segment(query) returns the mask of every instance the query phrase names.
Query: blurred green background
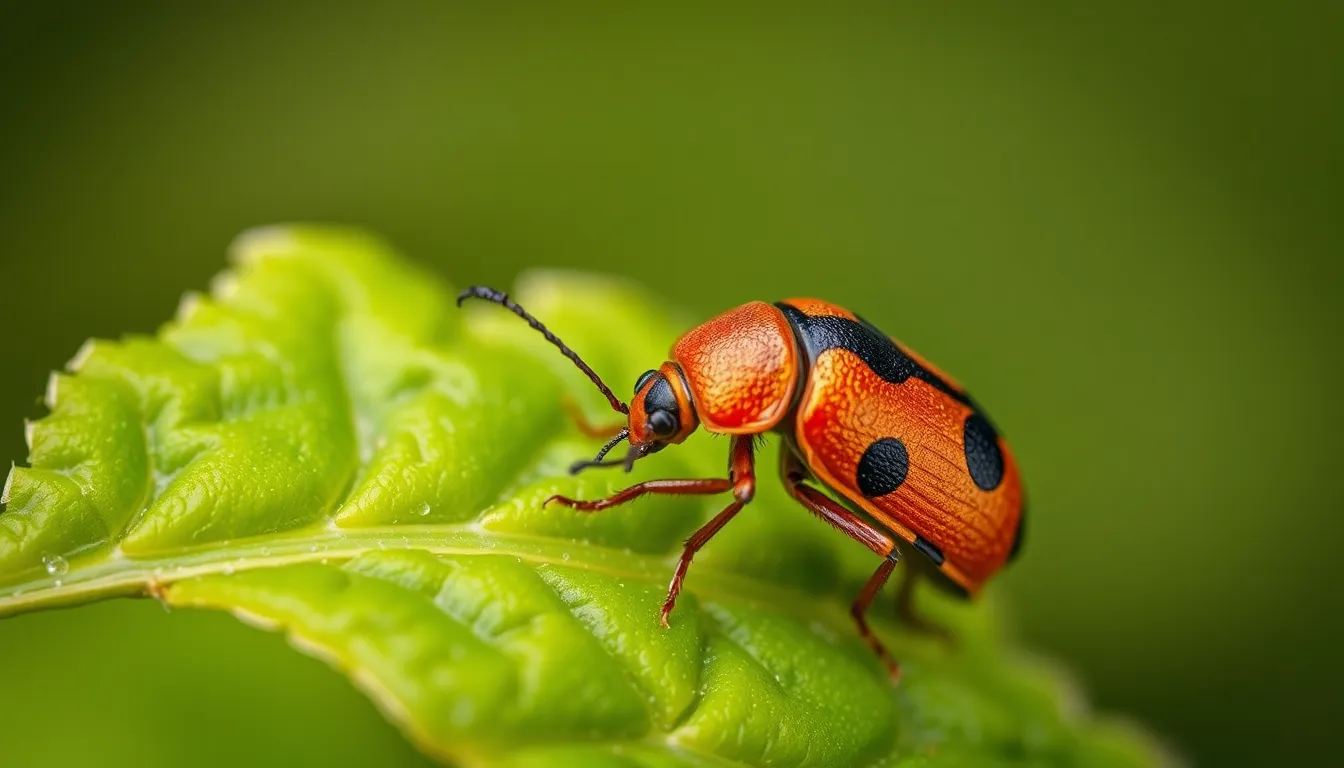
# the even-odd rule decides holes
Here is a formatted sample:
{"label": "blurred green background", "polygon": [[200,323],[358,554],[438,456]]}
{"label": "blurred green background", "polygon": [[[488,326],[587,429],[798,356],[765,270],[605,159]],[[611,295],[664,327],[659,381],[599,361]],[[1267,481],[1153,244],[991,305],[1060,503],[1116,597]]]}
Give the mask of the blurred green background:
{"label": "blurred green background", "polygon": [[[851,306],[967,382],[1013,441],[1033,500],[1024,557],[999,582],[1027,643],[1070,664],[1097,706],[1143,719],[1198,764],[1317,764],[1341,723],[1339,503],[1338,379],[1344,158],[1344,14],[1338,4],[1117,3],[768,5],[668,10],[597,6],[351,4],[12,3],[0,15],[0,460],[23,459],[22,418],[38,416],[47,371],[62,366],[86,337],[150,331],[171,315],[183,290],[205,286],[237,231],[274,221],[321,220],[369,226],[453,282],[506,284],[527,266],[571,267],[629,274],[703,316],[751,299],[813,294]],[[0,747],[5,765],[316,763],[385,765],[419,760],[339,675],[223,615],[166,614],[152,602],[120,602],[0,621]]]}

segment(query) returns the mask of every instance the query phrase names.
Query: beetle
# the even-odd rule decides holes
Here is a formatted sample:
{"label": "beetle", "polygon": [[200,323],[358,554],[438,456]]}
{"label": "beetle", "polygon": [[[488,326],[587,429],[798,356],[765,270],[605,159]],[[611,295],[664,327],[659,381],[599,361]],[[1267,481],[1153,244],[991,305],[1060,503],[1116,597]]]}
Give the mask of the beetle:
{"label": "beetle", "polygon": [[[632,467],[637,460],[685,440],[698,429],[731,436],[728,478],[649,480],[595,501],[554,496],[546,501],[590,513],[621,505],[647,494],[734,495],[731,503],[688,538],[673,575],[660,617],[665,628],[694,555],[754,497],[756,438],[771,432],[783,437],[779,474],[790,496],[814,515],[872,550],[882,560],[850,606],[860,636],[898,681],[900,666],[869,627],[866,613],[905,550],[920,564],[903,581],[896,605],[900,616],[917,628],[945,635],[941,629],[921,619],[911,607],[915,578],[928,573],[943,589],[970,599],[1019,551],[1023,538],[1024,493],[1016,462],[991,420],[960,384],[858,315],[832,303],[808,298],[769,303],[754,301],[723,313],[682,335],[672,347],[670,360],[638,377],[630,404],[623,402],[576,353],[503,292],[477,285],[460,293],[458,306],[471,297],[502,305],[540,332],[592,380],[625,422],[604,431],[575,416],[584,432],[612,437],[591,461],[577,462],[570,471],[602,466]],[[630,447],[623,459],[608,460],[605,456],[624,440]],[[842,499],[843,504],[818,490],[818,483]]]}

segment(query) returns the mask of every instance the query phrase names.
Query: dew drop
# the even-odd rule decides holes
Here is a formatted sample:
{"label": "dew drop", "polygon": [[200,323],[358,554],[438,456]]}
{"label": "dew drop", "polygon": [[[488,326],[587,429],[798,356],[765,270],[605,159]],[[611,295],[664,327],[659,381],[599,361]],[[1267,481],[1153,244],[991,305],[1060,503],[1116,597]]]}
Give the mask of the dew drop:
{"label": "dew drop", "polygon": [[58,578],[53,581],[53,586],[56,587],[60,587],[64,584],[62,580]]}
{"label": "dew drop", "polygon": [[271,553],[271,548],[264,546],[260,550],[260,554],[263,556],[269,556]]}
{"label": "dew drop", "polygon": [[319,548],[317,544],[314,544],[310,546],[309,551],[313,553],[317,552]]}
{"label": "dew drop", "polygon": [[[42,561],[47,574],[59,577],[64,575],[68,572],[69,568],[68,562],[62,557],[58,555],[49,555],[43,554]],[[55,586],[60,586],[59,579]]]}
{"label": "dew drop", "polygon": [[326,565],[329,563],[329,559],[325,557],[321,558],[320,562],[322,565]]}
{"label": "dew drop", "polygon": [[418,511],[418,514],[423,517],[430,515],[432,511],[432,506],[427,502],[422,505]]}
{"label": "dew drop", "polygon": [[569,561],[571,556],[568,552],[566,552],[562,554],[562,561],[567,562]]}

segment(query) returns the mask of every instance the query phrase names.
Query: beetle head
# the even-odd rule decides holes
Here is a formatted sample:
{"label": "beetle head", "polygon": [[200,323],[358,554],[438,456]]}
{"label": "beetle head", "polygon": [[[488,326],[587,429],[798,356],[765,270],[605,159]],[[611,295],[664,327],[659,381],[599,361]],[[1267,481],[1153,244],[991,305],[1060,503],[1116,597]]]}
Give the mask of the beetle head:
{"label": "beetle head", "polygon": [[635,384],[635,396],[630,405],[629,422],[629,439],[632,445],[649,453],[656,451],[667,445],[682,443],[699,425],[689,390],[678,366],[671,362],[666,362],[657,370],[650,370],[641,375]]}

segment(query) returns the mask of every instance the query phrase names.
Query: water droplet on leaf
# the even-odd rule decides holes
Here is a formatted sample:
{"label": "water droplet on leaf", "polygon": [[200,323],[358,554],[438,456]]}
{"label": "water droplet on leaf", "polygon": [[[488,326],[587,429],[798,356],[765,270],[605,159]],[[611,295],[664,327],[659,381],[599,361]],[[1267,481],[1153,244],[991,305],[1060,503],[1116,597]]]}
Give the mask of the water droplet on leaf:
{"label": "water droplet on leaf", "polygon": [[[42,561],[47,574],[55,576],[63,576],[68,572],[69,568],[68,562],[62,557],[58,555],[49,555],[43,554]],[[56,585],[60,586],[59,580]]]}

